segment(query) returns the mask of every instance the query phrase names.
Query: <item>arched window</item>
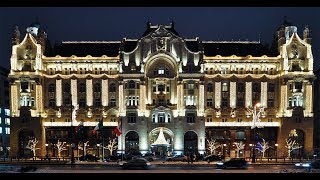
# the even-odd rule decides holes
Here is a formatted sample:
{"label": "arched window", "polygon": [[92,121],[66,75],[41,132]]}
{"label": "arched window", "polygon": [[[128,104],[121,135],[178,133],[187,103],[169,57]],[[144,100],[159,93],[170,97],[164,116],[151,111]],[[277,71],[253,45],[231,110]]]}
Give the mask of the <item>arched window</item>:
{"label": "arched window", "polygon": [[101,92],[101,84],[99,83],[95,83],[94,88],[94,92]]}
{"label": "arched window", "polygon": [[152,122],[155,123],[155,114],[152,114]]}
{"label": "arched window", "polygon": [[213,84],[212,83],[208,83],[207,88],[208,93],[209,92],[213,92]]}
{"label": "arched window", "polygon": [[79,88],[79,92],[84,93],[86,90],[86,85],[84,83],[80,83]]}
{"label": "arched window", "polygon": [[112,92],[116,92],[116,88],[115,83],[111,83],[110,86],[109,91]]}
{"label": "arched window", "polygon": [[54,83],[52,83],[50,84],[48,90],[49,88],[49,92],[55,92],[55,90],[56,88]]}
{"label": "arched window", "polygon": [[69,83],[65,83],[64,86],[64,92],[66,93],[70,93],[70,84]]}
{"label": "arched window", "polygon": [[171,115],[169,113],[167,117],[168,119],[167,118],[168,122],[169,124],[171,120]]}
{"label": "arched window", "polygon": [[135,89],[135,82],[132,80],[130,80],[128,84],[129,84],[128,87],[129,85],[129,89]]}

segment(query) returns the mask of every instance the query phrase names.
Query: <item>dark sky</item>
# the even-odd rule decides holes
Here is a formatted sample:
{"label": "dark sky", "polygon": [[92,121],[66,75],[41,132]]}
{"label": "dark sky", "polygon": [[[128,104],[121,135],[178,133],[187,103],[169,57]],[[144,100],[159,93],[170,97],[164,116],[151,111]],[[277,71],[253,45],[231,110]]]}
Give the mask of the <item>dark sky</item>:
{"label": "dark sky", "polygon": [[198,37],[202,40],[247,40],[258,41],[260,36],[263,43],[271,44],[272,39],[275,32],[286,16],[288,20],[298,27],[298,33],[301,38],[304,27],[308,25],[311,31],[312,45],[315,65],[315,69],[319,68],[318,58],[320,58],[320,7],[213,7],[113,7],[7,7],[0,7],[0,49],[1,65],[10,69],[11,43],[11,34],[14,25],[18,25],[21,33],[22,39],[25,35],[25,29],[38,18],[39,22],[47,29],[48,37],[52,44],[65,40],[75,41],[78,40],[120,40],[125,37],[130,38],[140,38],[146,28],[147,20],[154,24],[164,24],[168,25],[173,20],[175,23],[175,29],[183,38],[191,38]]}

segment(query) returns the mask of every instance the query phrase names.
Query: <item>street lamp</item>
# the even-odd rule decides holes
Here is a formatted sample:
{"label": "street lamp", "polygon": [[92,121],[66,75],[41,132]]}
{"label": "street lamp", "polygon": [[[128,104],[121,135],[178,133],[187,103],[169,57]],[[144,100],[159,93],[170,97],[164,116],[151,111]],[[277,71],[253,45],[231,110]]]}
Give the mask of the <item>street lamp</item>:
{"label": "street lamp", "polygon": [[276,142],[275,147],[276,148],[275,151],[276,161],[277,163],[277,150],[278,144]]}
{"label": "street lamp", "polygon": [[223,159],[225,162],[225,153],[226,149],[225,151],[226,144],[224,142],[223,147]]}
{"label": "street lamp", "polygon": [[46,159],[49,159],[48,154],[48,143],[45,144],[46,148]]}
{"label": "street lamp", "polygon": [[[254,137],[253,149],[252,156],[252,163],[255,163],[256,161],[256,155],[255,151],[256,145],[256,128],[259,128],[258,123],[259,121],[260,123],[260,118],[261,114],[264,110],[264,108],[259,106],[261,106],[260,102],[259,104],[258,102],[254,107],[252,113],[253,119],[253,123],[251,127],[251,129],[253,129],[254,133],[253,131]],[[257,108],[258,106],[259,110],[257,112]]]}
{"label": "street lamp", "polygon": [[100,160],[99,150],[100,152],[100,144],[97,144],[98,150],[98,156]]}

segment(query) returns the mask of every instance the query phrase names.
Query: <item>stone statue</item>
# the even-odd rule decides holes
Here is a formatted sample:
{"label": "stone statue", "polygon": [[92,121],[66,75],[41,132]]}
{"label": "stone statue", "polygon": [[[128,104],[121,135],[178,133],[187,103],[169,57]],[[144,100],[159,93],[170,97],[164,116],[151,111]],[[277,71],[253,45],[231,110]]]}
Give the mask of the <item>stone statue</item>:
{"label": "stone statue", "polygon": [[74,105],[74,108],[72,112],[72,122],[76,121],[77,110],[79,109],[79,105],[78,103],[75,107]]}

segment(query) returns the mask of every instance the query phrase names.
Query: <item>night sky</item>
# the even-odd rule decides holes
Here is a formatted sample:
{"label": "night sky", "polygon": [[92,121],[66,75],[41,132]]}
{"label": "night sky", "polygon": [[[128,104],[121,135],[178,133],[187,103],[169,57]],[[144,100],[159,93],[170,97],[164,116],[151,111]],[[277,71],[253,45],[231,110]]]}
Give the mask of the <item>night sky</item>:
{"label": "night sky", "polygon": [[202,40],[242,40],[259,41],[259,36],[262,43],[270,45],[277,28],[281,25],[286,15],[288,21],[292,22],[298,29],[298,33],[301,38],[304,27],[308,25],[311,31],[312,44],[315,66],[315,70],[320,67],[319,59],[320,57],[320,7],[212,7],[106,7],[31,7],[0,7],[0,61],[2,66],[10,69],[11,44],[11,36],[14,25],[18,25],[21,33],[22,39],[25,35],[25,30],[30,24],[38,19],[41,25],[45,27],[51,44],[58,43],[62,41],[77,41],[81,40],[92,41],[101,41],[120,40],[123,38],[141,38],[141,36],[146,29],[148,20],[153,24],[160,24],[169,25],[171,21],[175,21],[175,29],[183,38],[193,38],[198,37]]}

